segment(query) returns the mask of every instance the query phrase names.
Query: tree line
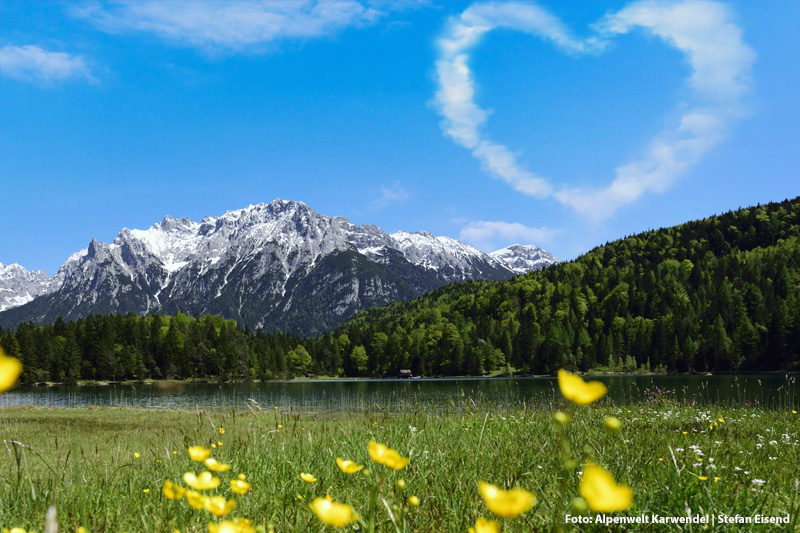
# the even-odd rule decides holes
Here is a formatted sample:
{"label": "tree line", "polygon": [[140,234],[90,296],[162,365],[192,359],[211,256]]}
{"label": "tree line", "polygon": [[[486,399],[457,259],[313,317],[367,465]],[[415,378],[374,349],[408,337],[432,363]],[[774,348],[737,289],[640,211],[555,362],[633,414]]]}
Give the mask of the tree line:
{"label": "tree line", "polygon": [[251,330],[214,315],[194,317],[179,313],[173,316],[97,315],[69,322],[59,319],[47,325],[20,324],[15,330],[0,330],[0,342],[8,354],[24,362],[23,382],[98,380],[177,379],[278,379],[307,375],[393,377],[403,368],[417,375],[480,375],[505,368],[523,374],[550,374],[561,368],[585,371],[596,370],[731,371],[800,369],[800,198],[739,210],[673,227],[645,232],[600,246],[575,260],[501,282],[465,282],[446,286],[415,300],[363,311],[335,330],[315,338]]}

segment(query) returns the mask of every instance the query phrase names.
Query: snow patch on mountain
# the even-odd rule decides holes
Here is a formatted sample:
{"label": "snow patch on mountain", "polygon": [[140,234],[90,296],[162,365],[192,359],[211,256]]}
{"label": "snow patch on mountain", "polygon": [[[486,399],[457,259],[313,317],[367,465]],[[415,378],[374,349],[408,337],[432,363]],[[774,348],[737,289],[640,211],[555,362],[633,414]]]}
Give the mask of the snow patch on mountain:
{"label": "snow patch on mountain", "polygon": [[517,274],[522,274],[534,270],[539,270],[560,262],[553,254],[534,245],[525,245],[515,244],[490,253],[489,256],[501,263],[507,268],[513,271]]}
{"label": "snow patch on mountain", "polygon": [[50,291],[53,284],[53,279],[41,270],[35,270],[29,271],[17,263],[6,265],[0,262],[0,311],[22,305],[31,301],[37,296]]}

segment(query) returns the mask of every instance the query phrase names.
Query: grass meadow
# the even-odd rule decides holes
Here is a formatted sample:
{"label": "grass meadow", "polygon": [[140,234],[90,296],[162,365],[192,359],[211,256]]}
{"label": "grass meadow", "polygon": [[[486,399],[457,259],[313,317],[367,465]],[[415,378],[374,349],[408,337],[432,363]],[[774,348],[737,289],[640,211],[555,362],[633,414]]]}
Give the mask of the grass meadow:
{"label": "grass meadow", "polygon": [[[270,406],[255,406],[247,411],[166,411],[108,408],[71,409],[9,408],[0,410],[0,529],[43,532],[48,507],[55,507],[59,531],[113,532],[300,531],[333,531],[308,506],[317,496],[350,505],[361,518],[343,530],[467,532],[470,527],[478,531],[604,531],[608,530],[671,531],[797,530],[800,499],[800,417],[793,408],[689,406],[667,397],[620,407],[603,400],[586,406],[565,403],[538,409],[487,406],[472,409],[460,404],[441,411],[342,413],[338,415],[289,414]],[[632,487],[633,505],[608,517],[677,517],[715,515],[715,524],[603,524],[578,496],[581,472],[589,462],[603,466],[619,484]],[[192,460],[187,451],[191,446],[202,446],[231,470],[212,474],[222,479],[218,488],[202,492],[235,500],[235,508],[222,518],[189,505],[187,498],[169,499],[161,492],[166,479],[185,488],[184,473],[208,470],[203,464]],[[504,489],[523,488],[537,496],[536,506],[514,518],[495,517],[478,491],[480,480]],[[410,461],[398,471],[373,461],[367,451],[370,440],[385,444]],[[720,524],[717,515],[747,517],[788,517],[789,524]],[[229,483],[243,473],[251,487],[245,495],[235,494]],[[337,457],[366,467],[355,474],[346,474],[336,464]],[[233,526],[236,516],[252,520],[252,530],[242,523]],[[590,523],[564,523],[568,513]],[[609,416],[621,421],[619,429],[608,423]],[[305,481],[300,474],[311,474],[316,481]],[[480,517],[498,522],[475,524]]]}

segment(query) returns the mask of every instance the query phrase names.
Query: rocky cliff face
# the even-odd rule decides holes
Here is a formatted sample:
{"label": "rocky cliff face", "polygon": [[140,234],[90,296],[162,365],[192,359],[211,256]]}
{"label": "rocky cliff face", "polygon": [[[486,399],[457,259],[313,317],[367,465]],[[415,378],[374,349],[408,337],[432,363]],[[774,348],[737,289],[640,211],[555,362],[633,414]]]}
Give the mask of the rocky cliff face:
{"label": "rocky cliff face", "polygon": [[93,313],[216,313],[256,328],[278,329],[305,334],[316,334],[335,327],[361,309],[412,298],[450,282],[474,279],[507,279],[519,271],[506,265],[510,255],[495,258],[459,241],[422,232],[389,234],[374,225],[354,226],[346,218],[320,215],[301,202],[279,200],[225,213],[219,217],[205,217],[201,222],[167,217],[146,230],[123,229],[111,244],[92,240],[88,247],[72,255],[51,279],[41,271],[16,275],[37,280],[9,284],[6,310],[0,314],[0,326],[13,327],[22,321],[51,322],[57,318],[74,319]]}

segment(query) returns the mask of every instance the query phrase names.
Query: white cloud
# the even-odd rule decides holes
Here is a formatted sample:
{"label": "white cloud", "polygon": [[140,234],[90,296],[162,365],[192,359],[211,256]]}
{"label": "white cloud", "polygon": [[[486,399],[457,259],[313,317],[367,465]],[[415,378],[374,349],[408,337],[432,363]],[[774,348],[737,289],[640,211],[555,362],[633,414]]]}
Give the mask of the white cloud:
{"label": "white cloud", "polygon": [[370,206],[374,209],[381,208],[389,204],[396,203],[400,203],[406,201],[410,197],[406,190],[401,186],[400,182],[397,181],[389,186],[381,186],[381,193],[380,197],[370,202]]}
{"label": "white cloud", "polygon": [[485,252],[490,252],[512,244],[534,244],[539,245],[550,241],[557,232],[557,230],[545,227],[529,227],[517,222],[491,221],[475,221],[470,223],[461,230],[459,236],[460,240],[468,243]]}
{"label": "white cloud", "polygon": [[[144,0],[146,1],[83,4],[72,9],[74,15],[88,20],[104,31],[111,33],[136,32],[149,33],[182,45],[198,47],[210,52],[261,51],[267,45],[279,40],[313,38],[330,35],[348,27],[374,23],[387,13],[382,9],[390,9],[392,4],[382,3],[376,4],[379,8],[353,0],[245,0],[233,2],[220,0],[176,1]],[[402,9],[404,5],[398,5],[395,9]]]}
{"label": "white cloud", "polygon": [[[442,129],[456,143],[469,149],[491,175],[505,181],[516,190],[533,197],[552,196],[588,217],[598,219],[608,218],[620,207],[635,201],[644,194],[663,192],[678,177],[698,162],[703,155],[723,140],[734,120],[746,115],[742,99],[750,89],[750,70],[756,54],[742,41],[740,29],[730,21],[731,16],[726,7],[716,2],[699,0],[668,2],[645,0],[631,4],[594,25],[597,34],[581,40],[574,38],[561,21],[537,5],[512,2],[503,4],[492,3],[474,4],[449,23],[439,42],[439,58],[436,63],[436,80],[439,86],[433,101],[443,118]],[[540,177],[523,167],[507,147],[493,141],[482,130],[490,114],[475,102],[475,85],[469,65],[470,51],[487,32],[500,27],[513,29],[536,35],[571,55],[601,53],[611,39],[637,29],[656,36],[685,54],[693,72],[687,81],[690,91],[690,100],[681,103],[679,119],[655,138],[639,158],[617,167],[611,185],[600,189],[557,188],[547,179]]]}
{"label": "white cloud", "polygon": [[34,45],[16,46],[7,45],[0,49],[0,74],[14,79],[47,85],[74,79],[85,79],[92,83],[96,82],[83,58],[62,52],[54,52],[46,50]]}

